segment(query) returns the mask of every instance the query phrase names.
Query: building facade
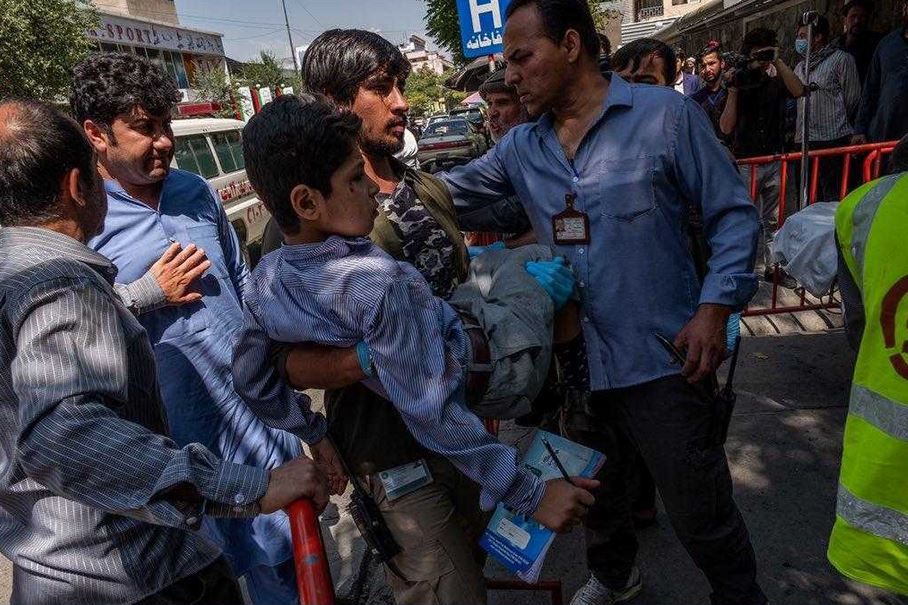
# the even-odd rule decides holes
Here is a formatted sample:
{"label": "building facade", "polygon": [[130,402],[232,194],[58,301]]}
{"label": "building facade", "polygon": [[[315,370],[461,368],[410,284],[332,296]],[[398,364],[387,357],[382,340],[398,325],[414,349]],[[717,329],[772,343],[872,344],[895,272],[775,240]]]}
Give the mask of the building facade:
{"label": "building facade", "polygon": [[[840,12],[845,0],[709,0],[704,2],[700,9],[678,20],[653,35],[659,39],[695,51],[702,48],[711,40],[719,41],[726,50],[739,50],[746,33],[756,28],[767,28],[777,33],[782,57],[791,67],[801,59],[794,53],[795,26],[798,16],[809,10],[815,10],[826,16],[830,20],[833,38],[843,32],[843,18]],[[870,25],[871,29],[887,33],[900,23],[900,0],[877,0]]]}
{"label": "building facade", "polygon": [[146,57],[162,65],[175,80],[183,95],[183,101],[197,101],[197,95],[192,86],[196,76],[215,70],[227,71],[222,34],[180,26],[174,0],[96,0],[94,4],[99,14],[100,22],[97,27],[87,32],[88,37],[95,41],[99,51],[112,51],[129,52]]}
{"label": "building facade", "polygon": [[605,3],[614,6],[622,14],[621,37],[621,44],[625,44],[636,39],[644,37],[651,37],[654,32],[671,24],[679,18],[698,8],[709,0],[617,0],[619,1]]}
{"label": "building facade", "polygon": [[442,55],[437,51],[431,51],[426,49],[426,40],[419,35],[411,35],[407,43],[401,44],[398,47],[412,66],[413,71],[417,71],[423,69],[427,69],[439,75],[454,67],[453,62]]}

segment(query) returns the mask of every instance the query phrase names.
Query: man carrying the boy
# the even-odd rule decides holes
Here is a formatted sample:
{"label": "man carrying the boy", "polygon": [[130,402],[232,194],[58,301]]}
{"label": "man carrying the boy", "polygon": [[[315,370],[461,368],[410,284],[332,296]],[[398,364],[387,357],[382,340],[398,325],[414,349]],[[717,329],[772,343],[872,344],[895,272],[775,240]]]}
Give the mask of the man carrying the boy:
{"label": "man carrying the boy", "polygon": [[[362,123],[356,116],[313,97],[280,97],[252,119],[244,131],[244,154],[250,180],[284,232],[285,246],[264,258],[253,276],[246,297],[246,325],[236,349],[234,364],[235,385],[252,409],[269,425],[293,432],[306,441],[320,441],[326,430],[323,419],[311,415],[309,398],[284,384],[267,359],[272,342],[315,342],[323,346],[348,347],[364,341],[371,352],[366,385],[390,400],[419,445],[449,459],[459,471],[482,486],[481,505],[487,511],[500,501],[554,529],[562,531],[578,520],[593,501],[585,490],[597,484],[577,478],[577,488],[562,480],[545,483],[516,464],[516,452],[495,440],[465,405],[465,376],[475,349],[454,309],[434,296],[424,276],[408,263],[395,261],[366,238],[379,214],[375,199],[380,189],[367,173],[357,141]],[[485,603],[481,569],[474,552],[475,543],[461,524],[475,501],[459,502],[470,484],[458,471],[432,460],[429,465],[431,485],[390,502],[379,477],[367,472],[366,481],[403,551],[394,561],[403,576],[388,575],[399,603]]]}

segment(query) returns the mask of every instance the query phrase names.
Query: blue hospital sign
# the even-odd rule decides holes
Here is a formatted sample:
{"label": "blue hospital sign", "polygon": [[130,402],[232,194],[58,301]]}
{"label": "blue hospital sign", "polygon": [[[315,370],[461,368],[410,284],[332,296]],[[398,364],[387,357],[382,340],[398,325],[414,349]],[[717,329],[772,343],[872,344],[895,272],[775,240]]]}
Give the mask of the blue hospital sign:
{"label": "blue hospital sign", "polygon": [[465,57],[471,58],[503,52],[502,38],[505,20],[505,12],[510,0],[457,0],[463,52]]}

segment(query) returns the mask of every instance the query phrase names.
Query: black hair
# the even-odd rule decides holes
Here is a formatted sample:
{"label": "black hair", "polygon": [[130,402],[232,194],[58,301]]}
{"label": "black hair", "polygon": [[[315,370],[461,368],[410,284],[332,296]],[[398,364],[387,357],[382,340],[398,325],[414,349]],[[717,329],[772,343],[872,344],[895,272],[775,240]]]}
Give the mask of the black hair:
{"label": "black hair", "polygon": [[618,73],[627,69],[636,73],[644,58],[651,54],[661,57],[664,61],[666,82],[670,85],[674,84],[677,74],[676,56],[672,48],[663,42],[652,38],[639,38],[623,46],[612,55],[612,69]]}
{"label": "black hair", "polygon": [[774,47],[778,45],[778,40],[776,32],[767,28],[755,28],[747,33],[744,37],[741,50],[742,55],[749,56],[752,51],[757,48]]}
{"label": "black hair", "polygon": [[722,54],[722,45],[717,41],[710,41],[698,52],[695,58],[697,64],[702,64],[703,59],[710,54],[715,54],[721,58]]}
{"label": "black hair", "polygon": [[301,184],[315,188],[327,197],[331,195],[331,177],[356,149],[361,126],[361,120],[350,111],[339,108],[325,97],[304,93],[300,95],[282,95],[264,106],[260,112],[252,117],[243,129],[243,151],[247,175],[253,187],[284,233],[294,234],[299,231],[300,221],[291,204],[290,196],[293,188]]}
{"label": "black hair", "polygon": [[[828,18],[823,15],[818,15],[812,31],[814,36],[821,35],[823,36],[824,40],[828,41],[830,36],[831,28]],[[804,20],[802,15],[800,15],[797,20],[797,25],[796,29],[807,26],[807,24]]]}
{"label": "black hair", "polygon": [[78,168],[85,183],[91,183],[96,169],[94,152],[80,125],[47,103],[31,100],[13,100],[0,103],[0,224],[5,226],[38,225],[58,217],[58,196],[62,180],[71,169]]}
{"label": "black hair", "polygon": [[583,49],[590,58],[598,61],[600,52],[600,40],[590,10],[587,0],[512,0],[505,11],[508,18],[521,8],[532,6],[536,8],[539,14],[546,37],[557,44],[561,43],[567,31],[572,29],[578,32]]}
{"label": "black hair", "polygon": [[74,116],[81,125],[86,120],[90,120],[108,129],[117,116],[131,113],[138,105],[153,116],[168,116],[181,98],[176,82],[161,66],[149,60],[130,53],[101,53],[91,55],[76,66],[73,71],[73,84],[69,102]]}
{"label": "black hair", "polygon": [[847,16],[851,8],[858,7],[864,7],[870,14],[875,10],[875,3],[871,0],[850,0],[845,2],[842,8],[841,15],[843,18]]}
{"label": "black hair", "polygon": [[304,83],[308,91],[328,96],[338,104],[352,105],[360,86],[374,73],[381,72],[404,82],[410,74],[411,66],[398,48],[377,33],[355,29],[333,29],[324,32],[315,39],[305,52],[302,70]]}

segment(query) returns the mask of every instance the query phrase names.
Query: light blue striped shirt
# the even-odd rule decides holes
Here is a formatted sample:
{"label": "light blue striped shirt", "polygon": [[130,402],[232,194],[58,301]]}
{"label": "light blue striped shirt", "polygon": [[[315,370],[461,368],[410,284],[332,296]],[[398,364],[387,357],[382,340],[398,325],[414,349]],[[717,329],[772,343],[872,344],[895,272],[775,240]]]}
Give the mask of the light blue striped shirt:
{"label": "light blue striped shirt", "polygon": [[285,246],[264,257],[252,275],[245,297],[245,325],[234,354],[234,385],[252,409],[269,425],[293,432],[310,444],[322,438],[326,429],[324,416],[312,413],[309,398],[282,382],[271,362],[270,350],[272,341],[291,343],[308,342],[347,348],[364,339],[371,349],[378,377],[364,381],[368,387],[394,403],[410,431],[423,446],[446,457],[465,474],[482,486],[481,506],[488,510],[500,501],[523,513],[533,513],[542,497],[545,484],[517,464],[517,451],[500,443],[485,430],[480,420],[465,407],[464,388],[472,351],[458,314],[447,303],[433,295],[424,277],[409,264],[396,261],[367,239],[346,239],[335,236],[320,244]]}

